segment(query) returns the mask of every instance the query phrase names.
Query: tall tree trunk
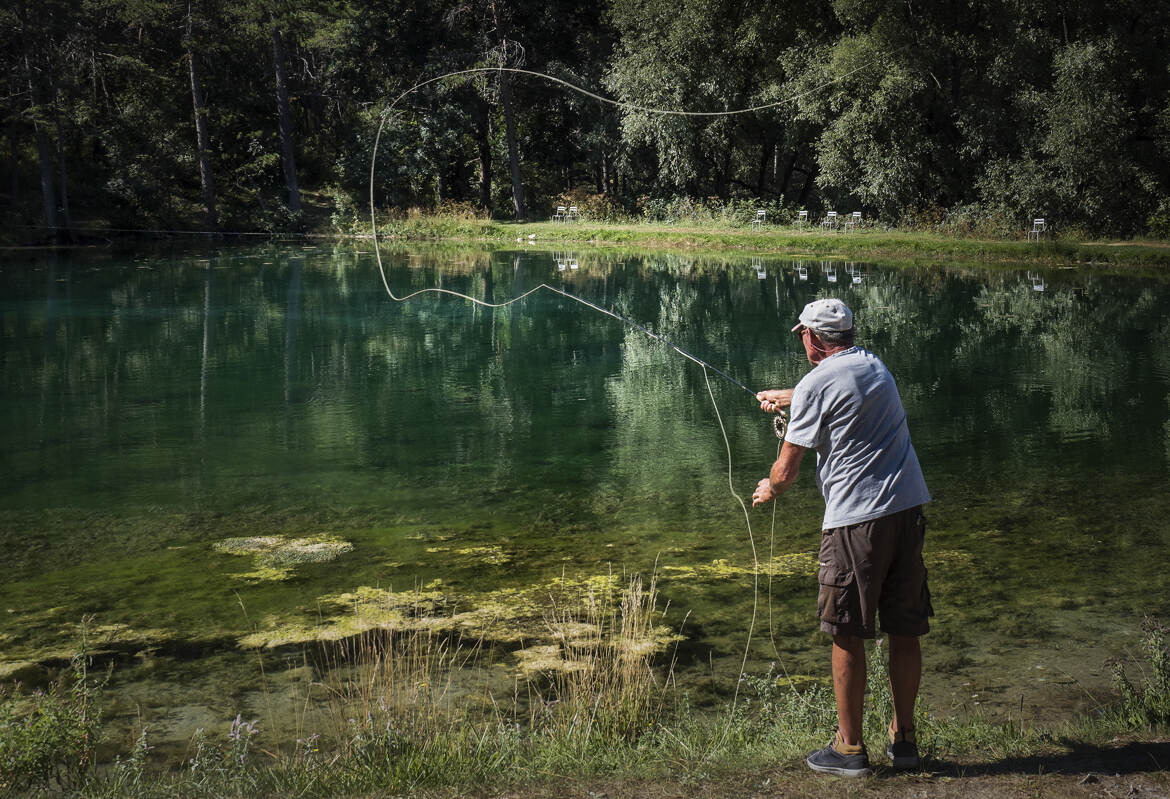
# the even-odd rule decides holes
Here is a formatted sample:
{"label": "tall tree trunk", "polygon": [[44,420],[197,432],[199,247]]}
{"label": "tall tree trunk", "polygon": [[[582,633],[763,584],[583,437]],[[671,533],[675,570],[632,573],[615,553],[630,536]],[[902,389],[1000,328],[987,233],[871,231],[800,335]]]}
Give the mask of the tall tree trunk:
{"label": "tall tree trunk", "polygon": [[508,86],[509,81],[506,73],[500,73],[500,91],[502,103],[504,108],[507,144],[509,153],[509,163],[513,192],[514,211],[517,219],[523,221],[526,217],[525,204],[517,143]]}
{"label": "tall tree trunk", "polygon": [[810,195],[814,182],[814,173],[811,168],[810,170],[801,170],[805,177],[798,199],[798,205],[803,208],[807,203],[808,196]]}
{"label": "tall tree trunk", "polygon": [[9,127],[11,178],[10,196],[12,206],[17,207],[21,203],[20,190],[19,171],[20,163],[18,137],[18,127],[15,114],[13,114]]}
{"label": "tall tree trunk", "polygon": [[491,118],[487,104],[480,102],[478,106],[477,131],[477,139],[479,159],[479,203],[486,212],[491,212],[491,173],[492,165],[491,140]]}
{"label": "tall tree trunk", "polygon": [[62,215],[67,234],[72,237],[72,224],[68,194],[68,178],[64,148],[64,141],[59,104],[59,93],[54,89],[54,104],[53,109],[56,132],[57,154],[60,182],[60,198]]}
{"label": "tall tree trunk", "polygon": [[758,173],[756,191],[758,196],[762,198],[767,187],[768,169],[769,162],[774,151],[774,147],[770,137],[766,136],[762,147]]}
{"label": "tall tree trunk", "polygon": [[799,149],[795,149],[792,153],[787,162],[783,177],[778,185],[778,190],[782,198],[787,195],[792,176],[794,172],[799,154]]}
{"label": "tall tree trunk", "polygon": [[194,59],[194,48],[191,40],[192,18],[189,4],[188,9],[186,44],[196,132],[201,185],[205,210],[205,224],[208,230],[214,230],[217,225],[216,200],[209,153],[210,146],[206,118],[206,111]]}
{"label": "tall tree trunk", "polygon": [[[510,98],[509,73],[499,72],[501,102],[504,108],[506,137],[509,155],[509,165],[513,191],[514,210],[517,220],[524,220],[526,216],[524,195],[512,108]],[[505,19],[501,17],[496,0],[491,0],[491,8],[494,26],[501,41],[501,67],[507,57],[508,45],[508,30]]]}
{"label": "tall tree trunk", "polygon": [[52,231],[55,238],[58,234],[57,202],[53,179],[53,170],[50,146],[41,119],[41,96],[37,80],[28,53],[28,38],[23,36],[25,43],[25,65],[28,77],[30,100],[37,150],[43,205],[45,227]]}
{"label": "tall tree trunk", "polygon": [[276,24],[274,15],[270,14],[272,25],[272,38],[278,105],[279,126],[282,148],[283,166],[286,186],[288,193],[288,206],[290,211],[295,213],[300,211],[301,205],[296,169],[289,98],[285,73],[283,48],[279,29]]}

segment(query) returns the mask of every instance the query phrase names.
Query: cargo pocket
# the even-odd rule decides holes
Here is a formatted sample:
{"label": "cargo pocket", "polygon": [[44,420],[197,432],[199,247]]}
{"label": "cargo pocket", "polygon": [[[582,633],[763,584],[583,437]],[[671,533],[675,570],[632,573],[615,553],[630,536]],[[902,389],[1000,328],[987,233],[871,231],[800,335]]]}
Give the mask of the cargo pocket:
{"label": "cargo pocket", "polygon": [[819,588],[818,605],[818,616],[821,621],[835,625],[848,625],[851,621],[849,587],[853,583],[854,575],[852,571],[841,570],[831,565],[822,565],[818,575]]}
{"label": "cargo pocket", "polygon": [[935,614],[932,603],[931,594],[928,585],[927,577],[928,575],[927,570],[923,566],[923,575],[921,593],[920,606],[922,609],[924,618],[933,617]]}

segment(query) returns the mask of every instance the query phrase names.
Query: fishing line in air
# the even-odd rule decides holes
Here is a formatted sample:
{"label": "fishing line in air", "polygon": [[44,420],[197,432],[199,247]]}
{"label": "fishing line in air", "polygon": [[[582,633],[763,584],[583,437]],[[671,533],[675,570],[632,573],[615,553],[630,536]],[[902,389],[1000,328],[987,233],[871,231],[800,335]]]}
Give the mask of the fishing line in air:
{"label": "fishing line in air", "polygon": [[[729,491],[743,510],[753,561],[753,600],[751,617],[732,703],[719,745],[727,738],[734,715],[750,651],[758,613],[760,566],[749,513],[745,502],[735,490],[732,473],[733,467],[730,443],[709,379],[709,372],[713,371],[755,398],[757,393],[735,378],[646,327],[618,313],[557,287],[542,283],[504,302],[491,303],[454,290],[436,287],[424,288],[399,297],[390,288],[379,246],[374,192],[377,157],[381,136],[397,104],[415,91],[438,81],[467,75],[505,72],[536,77],[559,85],[600,102],[624,109],[649,114],[688,117],[723,117],[757,112],[788,104],[840,81],[876,63],[875,59],[813,88],[778,101],[739,109],[719,111],[690,111],[649,107],[605,97],[564,80],[541,72],[510,67],[484,67],[453,71],[421,81],[400,94],[382,111],[372,149],[369,182],[369,199],[372,237],[377,264],[385,291],[392,300],[401,303],[423,294],[431,293],[458,297],[484,308],[504,308],[543,290],[572,300],[639,330],[676,351],[702,368],[705,382],[727,452]],[[787,678],[788,674],[771,631],[771,588],[774,563],[770,563],[768,584],[769,630],[773,651]],[[787,416],[781,412],[774,417],[774,431],[778,439],[783,440],[787,425]],[[771,540],[769,546],[770,557],[775,534],[775,507],[773,507]]]}

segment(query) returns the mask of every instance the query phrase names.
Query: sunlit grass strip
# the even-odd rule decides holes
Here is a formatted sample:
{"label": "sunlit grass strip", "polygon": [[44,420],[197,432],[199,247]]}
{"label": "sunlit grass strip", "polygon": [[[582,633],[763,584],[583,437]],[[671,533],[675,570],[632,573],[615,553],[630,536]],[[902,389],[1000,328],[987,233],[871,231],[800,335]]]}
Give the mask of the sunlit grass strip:
{"label": "sunlit grass strip", "polygon": [[824,233],[815,227],[800,232],[782,224],[760,232],[725,224],[604,223],[586,222],[571,224],[552,222],[517,223],[451,216],[420,216],[379,222],[381,238],[414,241],[446,239],[508,243],[559,244],[604,244],[677,250],[726,250],[765,254],[769,253],[811,257],[826,255],[862,258],[866,260],[944,258],[960,262],[1111,265],[1122,266],[1170,266],[1170,243],[1154,241],[1084,241],[1070,238],[1031,242],[1023,240],[971,238],[934,233],[867,228],[857,233]]}

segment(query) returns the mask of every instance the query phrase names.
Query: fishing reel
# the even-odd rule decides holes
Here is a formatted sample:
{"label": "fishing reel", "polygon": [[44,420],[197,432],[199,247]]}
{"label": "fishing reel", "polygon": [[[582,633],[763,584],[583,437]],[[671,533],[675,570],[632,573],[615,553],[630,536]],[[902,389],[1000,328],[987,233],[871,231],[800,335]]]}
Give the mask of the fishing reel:
{"label": "fishing reel", "polygon": [[788,415],[787,411],[782,410],[773,417],[772,424],[775,435],[782,442],[785,438],[788,426]]}

